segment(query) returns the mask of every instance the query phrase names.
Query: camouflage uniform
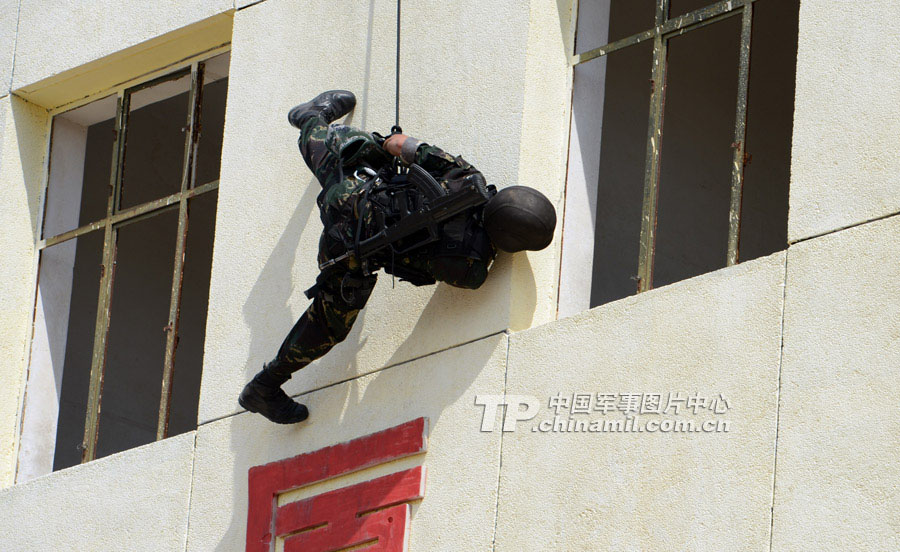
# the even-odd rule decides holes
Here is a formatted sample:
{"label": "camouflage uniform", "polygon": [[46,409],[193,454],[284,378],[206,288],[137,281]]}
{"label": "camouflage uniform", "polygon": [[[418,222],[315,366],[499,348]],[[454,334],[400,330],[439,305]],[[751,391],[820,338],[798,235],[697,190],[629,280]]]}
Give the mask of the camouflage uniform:
{"label": "camouflage uniform", "polygon": [[[368,132],[338,124],[328,125],[322,117],[310,117],[302,124],[299,145],[302,156],[322,187],[317,200],[324,229],[319,242],[318,260],[320,264],[345,252],[348,244],[352,244],[358,228],[368,228],[372,212],[359,201],[366,179],[354,176],[361,167],[381,167],[392,159]],[[364,274],[357,260],[352,257],[320,272],[313,287],[305,293],[314,301],[287,335],[275,359],[266,367],[273,372],[288,375],[322,356],[347,336],[360,311],[366,303],[376,282],[376,274]],[[401,258],[385,258],[379,264],[388,272],[421,286],[443,281],[455,286],[474,289],[484,282],[495,251],[485,236],[488,245],[480,247],[484,254],[477,259],[443,252],[439,243],[425,247]],[[455,158],[438,148],[422,143],[415,152],[415,161],[446,187],[448,180],[477,171],[460,157]],[[447,221],[445,229],[455,225],[457,233],[476,224],[475,231],[486,236],[476,219],[469,215],[461,215],[458,220]],[[364,212],[362,224],[359,219],[361,205]]]}

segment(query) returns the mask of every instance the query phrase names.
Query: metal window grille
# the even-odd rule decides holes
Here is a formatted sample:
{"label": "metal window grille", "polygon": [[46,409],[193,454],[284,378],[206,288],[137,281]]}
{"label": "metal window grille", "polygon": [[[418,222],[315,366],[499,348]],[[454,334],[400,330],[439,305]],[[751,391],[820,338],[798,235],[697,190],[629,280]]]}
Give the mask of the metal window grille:
{"label": "metal window grille", "polygon": [[648,40],[653,40],[653,55],[650,108],[646,150],[638,274],[638,293],[653,288],[653,270],[656,241],[657,211],[663,130],[663,108],[665,103],[668,47],[670,39],[730,17],[740,16],[742,20],[739,56],[739,68],[733,148],[733,156],[727,261],[728,266],[738,263],[742,194],[744,174],[749,66],[754,0],[724,0],[673,18],[669,18],[669,0],[656,0],[655,27],[574,56],[571,64],[577,65]]}
{"label": "metal window grille", "polygon": [[[67,232],[41,239],[36,246],[40,250],[94,231],[103,231],[104,235],[99,299],[97,307],[87,406],[82,447],[82,463],[95,459],[99,430],[99,417],[110,324],[111,298],[116,265],[118,230],[127,225],[172,210],[178,210],[178,223],[170,297],[164,365],[156,436],[157,440],[167,438],[172,392],[172,386],[178,337],[185,250],[189,219],[189,199],[217,190],[219,184],[218,180],[195,186],[197,156],[200,133],[200,119],[205,63],[196,60],[188,67],[118,91],[115,121],[115,137],[112,155],[113,159],[105,217]],[[126,143],[131,98],[134,93],[161,83],[182,78],[190,74],[190,84],[180,191],[159,199],[125,209],[120,208],[121,201]]]}

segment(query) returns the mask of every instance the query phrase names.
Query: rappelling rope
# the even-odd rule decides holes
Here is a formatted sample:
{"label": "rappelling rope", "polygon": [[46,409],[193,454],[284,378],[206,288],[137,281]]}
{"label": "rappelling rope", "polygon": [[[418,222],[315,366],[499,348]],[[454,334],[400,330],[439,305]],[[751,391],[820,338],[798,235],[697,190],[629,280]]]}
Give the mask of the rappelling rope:
{"label": "rappelling rope", "polygon": [[401,35],[401,0],[397,0],[396,43],[395,90],[395,127],[399,133],[400,132],[399,119],[400,99],[399,101],[400,83],[400,57]]}
{"label": "rappelling rope", "polygon": [[[402,134],[402,129],[399,124],[400,98],[399,100],[400,86],[400,59],[401,37],[401,0],[397,0],[396,35],[396,51],[395,74],[395,124],[391,129],[391,133]],[[394,250],[391,246],[391,284],[392,290],[395,286],[394,265]],[[395,161],[395,167],[399,167],[399,162]]]}

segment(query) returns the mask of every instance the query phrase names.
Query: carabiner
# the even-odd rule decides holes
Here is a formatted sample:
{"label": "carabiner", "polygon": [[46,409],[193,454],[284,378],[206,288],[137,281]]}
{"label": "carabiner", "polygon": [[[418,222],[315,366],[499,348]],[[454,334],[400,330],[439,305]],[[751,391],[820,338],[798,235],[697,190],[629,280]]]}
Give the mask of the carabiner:
{"label": "carabiner", "polygon": [[[363,166],[355,170],[352,176],[359,182],[364,182],[369,180],[377,175],[377,172],[367,166]],[[359,174],[360,171],[364,171],[367,175],[367,177],[361,177]]]}

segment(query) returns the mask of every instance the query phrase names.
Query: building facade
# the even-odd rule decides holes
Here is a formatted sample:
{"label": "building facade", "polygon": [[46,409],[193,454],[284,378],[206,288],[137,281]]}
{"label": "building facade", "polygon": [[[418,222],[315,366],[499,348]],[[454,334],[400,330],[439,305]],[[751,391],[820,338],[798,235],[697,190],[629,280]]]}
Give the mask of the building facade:
{"label": "building facade", "polygon": [[[897,367],[900,355],[900,159],[893,144],[900,130],[899,6],[893,2],[801,0],[659,1],[419,0],[366,2],[202,0],[183,2],[0,0],[0,458],[0,541],[4,550],[341,550],[355,545],[383,550],[895,550],[900,548]],[[320,225],[315,200],[320,187],[301,160],[286,111],[326,89],[349,88],[360,101],[345,123],[385,133],[394,124],[398,19],[400,28],[398,118],[405,132],[467,158],[498,188],[518,183],[540,189],[558,208],[557,236],[545,251],[499,255],[484,286],[474,292],[441,285],[418,288],[383,275],[347,340],[295,375],[285,388],[311,408],[308,422],[281,427],[240,409],[236,396],[273,353],[308,302],[302,292],[314,282]]]}

